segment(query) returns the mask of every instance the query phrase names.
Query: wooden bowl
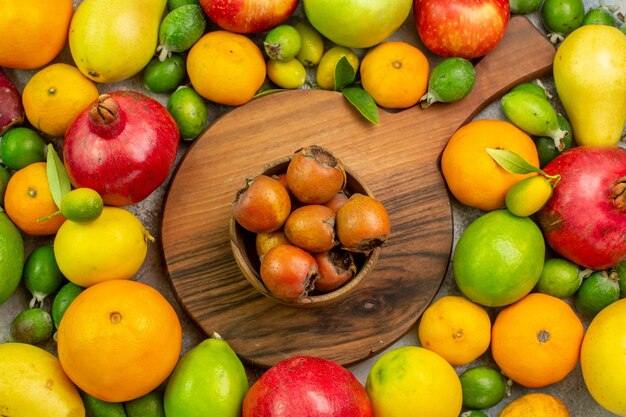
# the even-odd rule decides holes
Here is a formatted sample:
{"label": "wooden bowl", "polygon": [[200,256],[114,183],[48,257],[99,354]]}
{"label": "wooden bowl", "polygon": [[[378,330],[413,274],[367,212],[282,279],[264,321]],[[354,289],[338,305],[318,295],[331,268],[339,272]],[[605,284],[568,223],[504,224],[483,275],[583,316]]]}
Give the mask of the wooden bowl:
{"label": "wooden bowl", "polygon": [[[282,304],[297,307],[308,308],[321,307],[333,304],[342,300],[364,280],[372,270],[379,256],[381,248],[377,247],[368,254],[353,253],[354,261],[357,268],[357,274],[340,287],[332,291],[324,293],[313,293],[293,301],[286,300],[276,297],[267,289],[260,276],[260,261],[257,255],[255,243],[255,234],[246,230],[237,223],[235,219],[231,216],[229,228],[231,249],[237,264],[247,281],[263,295]],[[347,180],[345,190],[346,194],[360,193],[365,195],[372,196],[371,191],[353,171],[344,165]],[[268,176],[281,174],[285,172],[292,157],[285,157],[270,163],[252,177],[263,174]]]}

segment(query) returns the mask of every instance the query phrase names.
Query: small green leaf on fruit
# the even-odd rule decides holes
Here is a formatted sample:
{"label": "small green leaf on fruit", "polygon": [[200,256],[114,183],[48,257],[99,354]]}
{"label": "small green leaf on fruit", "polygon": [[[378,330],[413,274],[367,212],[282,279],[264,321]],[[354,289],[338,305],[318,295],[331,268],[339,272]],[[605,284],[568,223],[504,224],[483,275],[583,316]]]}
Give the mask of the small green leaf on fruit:
{"label": "small green leaf on fruit", "polygon": [[487,153],[502,167],[509,172],[517,174],[526,174],[534,172],[545,175],[540,169],[530,164],[519,155],[509,150],[504,149],[486,148]]}
{"label": "small green leaf on fruit", "polygon": [[361,88],[357,87],[342,88],[341,91],[344,96],[367,120],[378,125],[379,123],[379,113],[377,105],[371,95]]}
{"label": "small green leaf on fruit", "polygon": [[60,207],[63,196],[71,190],[71,184],[66,170],[61,160],[57,154],[52,144],[48,144],[47,149],[47,159],[46,163],[47,173],[47,177],[51,193],[54,201],[58,208]]}
{"label": "small green leaf on fruit", "polygon": [[354,69],[345,56],[343,56],[338,62],[335,68],[335,86],[334,90],[339,91],[348,85],[354,82],[356,77],[356,73]]}

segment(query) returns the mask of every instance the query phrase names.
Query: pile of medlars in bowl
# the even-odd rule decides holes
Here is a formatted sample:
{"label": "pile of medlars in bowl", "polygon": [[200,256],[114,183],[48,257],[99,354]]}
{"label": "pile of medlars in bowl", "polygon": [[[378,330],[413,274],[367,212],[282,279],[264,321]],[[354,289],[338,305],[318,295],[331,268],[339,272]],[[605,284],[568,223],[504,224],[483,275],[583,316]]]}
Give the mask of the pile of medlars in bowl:
{"label": "pile of medlars in bowl", "polygon": [[347,178],[345,166],[331,151],[313,144],[297,151],[282,164],[288,167],[274,174],[264,173],[247,180],[245,186],[238,192],[233,205],[233,218],[241,227],[254,234],[256,253],[260,260],[260,276],[265,286],[273,296],[281,300],[292,301],[314,294],[324,294],[334,291],[352,279],[358,273],[355,257],[368,255],[388,239],[390,232],[390,222],[388,214],[382,203],[365,192],[355,192],[347,187]]}

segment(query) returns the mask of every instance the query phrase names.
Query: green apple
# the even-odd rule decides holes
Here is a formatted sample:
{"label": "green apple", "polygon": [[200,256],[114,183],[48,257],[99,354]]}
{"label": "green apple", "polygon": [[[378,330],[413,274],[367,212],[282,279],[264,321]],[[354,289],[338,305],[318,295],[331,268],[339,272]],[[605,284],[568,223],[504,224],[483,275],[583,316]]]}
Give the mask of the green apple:
{"label": "green apple", "polygon": [[354,48],[367,48],[380,43],[396,31],[408,17],[412,4],[412,0],[303,0],[304,10],[308,20],[320,33],[333,42],[339,45]]}

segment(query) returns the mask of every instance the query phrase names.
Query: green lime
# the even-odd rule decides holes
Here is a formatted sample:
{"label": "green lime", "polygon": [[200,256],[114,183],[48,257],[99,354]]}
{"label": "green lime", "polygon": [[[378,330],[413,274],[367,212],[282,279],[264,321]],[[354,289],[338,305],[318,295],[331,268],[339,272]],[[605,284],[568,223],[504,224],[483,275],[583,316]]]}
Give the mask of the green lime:
{"label": "green lime", "polygon": [[10,173],[4,167],[0,165],[0,207],[4,207],[4,197],[7,185],[9,181],[10,177]]}
{"label": "green lime", "polygon": [[197,4],[187,4],[176,8],[170,11],[161,22],[159,29],[159,45],[156,50],[158,54],[159,60],[163,61],[174,52],[181,52],[186,51],[192,47],[204,33],[206,25],[206,18],[203,9]]}
{"label": "green lime", "polygon": [[71,282],[67,282],[57,293],[54,298],[51,310],[54,325],[57,329],[65,312],[69,306],[74,300],[85,288]]}
{"label": "green lime", "polygon": [[510,8],[510,12],[513,14],[528,14],[536,11],[541,7],[542,0],[509,0]]}
{"label": "green lime", "polygon": [[46,144],[42,137],[34,130],[26,127],[17,127],[11,129],[4,134],[0,142],[0,158],[9,169],[18,170],[34,162],[42,162],[46,160],[46,156],[45,152]]}
{"label": "green lime", "polygon": [[543,24],[548,31],[562,36],[556,37],[552,41],[556,43],[581,25],[585,14],[585,8],[582,0],[545,0],[541,7],[541,16]]}
{"label": "green lime", "polygon": [[33,297],[30,303],[30,307],[34,307],[37,303],[41,304],[46,297],[54,292],[59,288],[63,281],[64,277],[57,264],[54,254],[53,246],[49,244],[44,244],[34,249],[28,256],[24,265],[23,278],[26,287],[31,293]]}
{"label": "green lime", "polygon": [[154,390],[143,396],[125,403],[124,405],[127,417],[165,417],[165,414],[163,402],[163,395],[159,390]]}
{"label": "green lime", "polygon": [[186,76],[186,65],[184,57],[180,54],[174,52],[171,56],[162,61],[157,57],[153,57],[144,70],[143,75],[143,81],[145,86],[151,91],[157,93],[169,93],[175,90],[182,82]]}
{"label": "green lime", "polygon": [[15,291],[22,277],[25,254],[24,253],[24,242],[20,231],[2,209],[0,209],[0,301],[0,305],[4,303]]}
{"label": "green lime", "polygon": [[616,279],[612,277],[605,271],[598,271],[593,273],[583,281],[579,289],[576,294],[575,301],[575,307],[578,312],[583,315],[592,318],[603,309],[619,299],[620,293],[620,288]]}
{"label": "green lime", "polygon": [[623,260],[615,266],[614,267],[614,272],[618,274],[618,282],[620,289],[620,298],[625,298],[626,296],[626,260]]}
{"label": "green lime", "polygon": [[463,405],[468,408],[479,409],[484,409],[489,408],[499,403],[507,395],[507,382],[503,375],[495,369],[485,366],[478,366],[465,370],[459,377],[462,389]]}
{"label": "green lime", "polygon": [[545,243],[541,230],[530,218],[516,216],[504,209],[491,211],[479,217],[468,225],[460,237],[453,254],[453,270],[455,280],[459,288],[470,300],[489,307],[503,306],[513,303],[528,294],[537,283],[543,267],[545,252]]}
{"label": "green lime", "polygon": [[194,4],[199,5],[199,0],[168,0],[167,3],[167,9],[171,11],[179,7],[190,4]]}
{"label": "green lime", "polygon": [[19,313],[13,320],[11,326],[11,338],[16,342],[38,345],[43,343],[51,337],[53,330],[53,323],[50,314],[41,308],[30,308]]}
{"label": "green lime", "polygon": [[466,410],[468,411],[464,411],[458,416],[461,417],[488,417],[486,414],[481,411],[475,410]]}
{"label": "green lime", "polygon": [[582,25],[599,25],[616,26],[616,21],[613,15],[610,11],[603,7],[599,7],[594,9],[590,9],[585,15],[582,22]]}
{"label": "green lime", "polygon": [[524,178],[510,187],[505,196],[505,203],[508,210],[516,216],[524,217],[530,216],[540,210],[546,203],[552,195],[552,186],[550,180],[540,175]]}
{"label": "green lime", "polygon": [[61,201],[60,211],[66,219],[80,223],[87,223],[96,220],[102,213],[104,206],[102,198],[98,192],[89,188],[83,187],[72,190],[64,195]]}
{"label": "green lime", "polygon": [[295,58],[287,61],[283,61],[271,59],[267,62],[267,75],[270,80],[279,87],[289,89],[295,89],[303,85],[306,80],[306,71],[302,63]]}
{"label": "green lime", "polygon": [[564,116],[559,113],[557,115],[557,119],[560,129],[569,133],[561,139],[565,147],[561,150],[558,149],[553,139],[548,137],[538,137],[534,138],[535,145],[536,145],[540,163],[540,167],[542,168],[550,162],[554,158],[572,147],[573,139],[573,132],[570,124]]}
{"label": "green lime", "polygon": [[536,287],[537,291],[560,298],[567,298],[574,295],[581,285],[583,278],[580,270],[578,266],[570,261],[562,258],[552,258],[546,260],[540,277]]}
{"label": "green lime", "polygon": [[192,87],[182,86],[175,91],[170,96],[167,103],[167,109],[176,121],[179,129],[182,140],[193,140],[205,130],[208,122],[208,113],[207,106],[204,100]]}
{"label": "green lime", "polygon": [[457,101],[469,94],[473,88],[476,80],[476,74],[472,63],[466,59],[458,57],[454,57],[445,59],[434,68],[429,76],[428,91],[421,99],[421,107],[426,108],[435,102],[442,102],[447,103]]}
{"label": "green lime", "polygon": [[532,82],[525,82],[519,84],[512,88],[509,92],[518,91],[526,91],[534,94],[546,100],[549,100],[548,94],[544,88],[537,84]]}
{"label": "green lime", "polygon": [[265,52],[271,60],[288,61],[295,58],[301,49],[302,43],[302,39],[299,31],[293,26],[287,24],[283,24],[274,28],[268,32],[263,43]]}
{"label": "green lime", "polygon": [[301,37],[301,47],[296,57],[305,67],[313,67],[318,64],[324,52],[324,39],[320,33],[307,22],[299,22],[294,25]]}
{"label": "green lime", "polygon": [[85,392],[81,392],[80,394],[84,404],[86,417],[127,417],[125,412],[123,403],[119,402],[106,402],[90,395]]}

